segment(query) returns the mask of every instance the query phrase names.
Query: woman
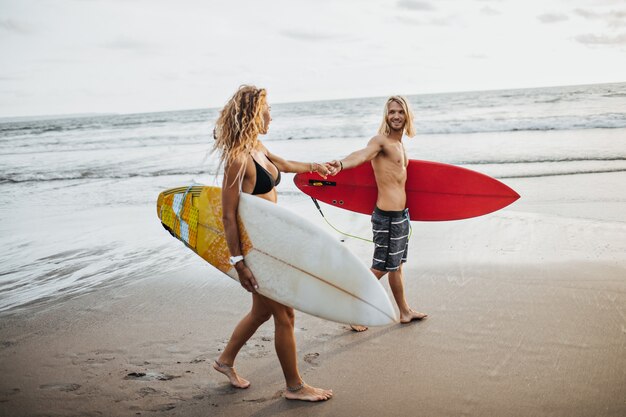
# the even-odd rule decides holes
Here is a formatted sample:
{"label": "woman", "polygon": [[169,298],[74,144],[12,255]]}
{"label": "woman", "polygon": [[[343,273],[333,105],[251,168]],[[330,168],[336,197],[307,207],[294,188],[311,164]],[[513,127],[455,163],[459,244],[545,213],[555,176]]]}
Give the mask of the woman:
{"label": "woman", "polygon": [[222,191],[223,222],[227,242],[231,256],[231,262],[236,268],[241,285],[252,294],[252,309],[237,325],[225,349],[213,365],[214,369],[228,377],[232,385],[238,388],[247,388],[251,383],[239,376],[233,366],[236,356],[241,348],[264,322],[273,316],[275,327],[275,347],[286,381],[285,399],[316,401],[326,400],[332,398],[332,391],[313,387],[305,383],[298,373],[293,309],[265,297],[257,293],[258,285],[253,274],[247,266],[241,252],[237,215],[240,192],[252,194],[275,203],[277,199],[276,186],[280,181],[280,172],[316,172],[325,177],[329,171],[323,164],[288,161],[269,152],[258,139],[258,135],[267,133],[271,122],[270,109],[266,99],[266,90],[250,86],[242,86],[223,108],[216,123],[214,150],[220,151],[220,161],[224,166],[224,177]]}

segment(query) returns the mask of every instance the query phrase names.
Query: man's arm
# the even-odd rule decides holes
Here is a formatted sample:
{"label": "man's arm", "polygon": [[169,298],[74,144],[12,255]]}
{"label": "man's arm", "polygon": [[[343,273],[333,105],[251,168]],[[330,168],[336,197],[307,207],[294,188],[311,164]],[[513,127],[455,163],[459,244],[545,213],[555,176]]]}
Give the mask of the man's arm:
{"label": "man's arm", "polygon": [[327,163],[327,165],[331,167],[330,175],[336,175],[340,170],[354,168],[366,162],[374,159],[383,149],[383,144],[381,136],[377,135],[370,140],[365,148],[358,150],[339,160],[334,160]]}

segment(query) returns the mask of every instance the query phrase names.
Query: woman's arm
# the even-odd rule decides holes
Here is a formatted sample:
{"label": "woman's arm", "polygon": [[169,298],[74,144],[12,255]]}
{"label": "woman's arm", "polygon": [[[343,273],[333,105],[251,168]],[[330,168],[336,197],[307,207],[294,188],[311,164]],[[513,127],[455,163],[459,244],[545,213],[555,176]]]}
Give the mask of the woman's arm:
{"label": "woman's arm", "polygon": [[328,168],[323,164],[315,162],[303,162],[286,160],[279,156],[271,153],[265,148],[264,149],[266,154],[281,172],[291,173],[295,173],[316,172],[325,179],[329,172]]}
{"label": "woman's arm", "polygon": [[[227,245],[230,252],[231,256],[242,256],[237,214],[240,195],[240,181],[235,179],[240,170],[245,170],[246,159],[242,159],[233,162],[226,166],[222,189],[222,217]],[[240,283],[247,291],[255,293],[258,286],[255,278],[250,270],[246,265],[244,260],[235,263]]]}

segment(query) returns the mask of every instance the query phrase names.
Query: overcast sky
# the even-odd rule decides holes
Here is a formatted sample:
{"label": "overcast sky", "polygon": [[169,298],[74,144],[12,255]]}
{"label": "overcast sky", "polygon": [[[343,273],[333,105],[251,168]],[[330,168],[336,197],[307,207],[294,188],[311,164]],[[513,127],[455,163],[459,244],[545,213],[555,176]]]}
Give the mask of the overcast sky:
{"label": "overcast sky", "polygon": [[0,0],[0,116],[103,112],[121,113],[215,107],[221,106],[241,83],[251,83],[268,88],[271,102],[281,102],[426,93],[626,81],[626,0],[197,0]]}

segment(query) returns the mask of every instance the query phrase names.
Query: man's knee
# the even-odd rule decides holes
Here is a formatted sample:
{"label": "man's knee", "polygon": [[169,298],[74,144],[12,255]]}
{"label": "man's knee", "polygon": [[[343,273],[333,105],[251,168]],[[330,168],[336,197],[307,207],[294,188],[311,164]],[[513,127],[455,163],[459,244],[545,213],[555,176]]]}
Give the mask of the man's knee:
{"label": "man's knee", "polygon": [[402,270],[401,265],[400,267],[394,270],[387,271],[391,277],[392,275],[395,276],[402,275]]}
{"label": "man's knee", "polygon": [[381,278],[388,273],[386,272],[388,271],[384,271],[373,268],[370,268],[370,271],[374,274],[376,278],[380,279]]}

